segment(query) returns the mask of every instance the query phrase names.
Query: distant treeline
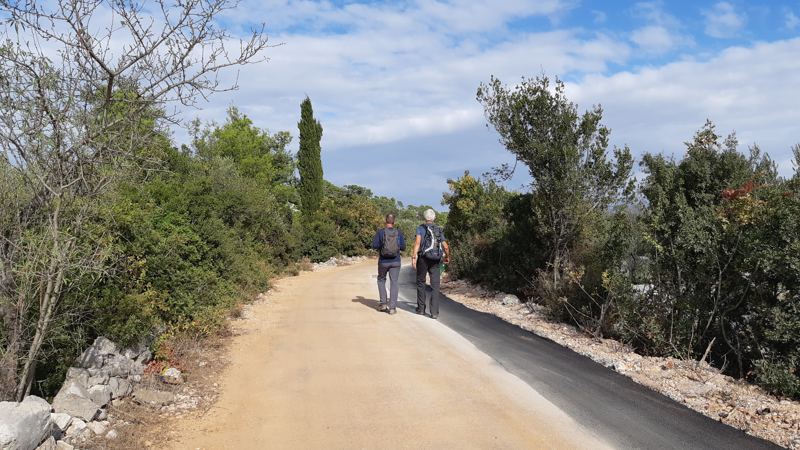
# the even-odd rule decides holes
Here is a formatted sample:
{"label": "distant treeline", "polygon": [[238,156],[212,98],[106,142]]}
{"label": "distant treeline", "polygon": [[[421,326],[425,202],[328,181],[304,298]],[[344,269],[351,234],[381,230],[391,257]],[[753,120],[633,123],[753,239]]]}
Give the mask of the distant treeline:
{"label": "distant treeline", "polygon": [[[628,148],[608,150],[609,131],[601,124],[602,112],[599,106],[581,114],[565,96],[562,83],[539,77],[509,88],[495,79],[479,88],[478,98],[505,145],[528,170],[533,179],[528,192],[509,192],[501,186],[507,167],[479,179],[467,174],[449,182],[450,192],[443,197],[450,210],[447,236],[453,241],[453,271],[457,276],[521,294],[530,301],[544,304],[552,317],[573,323],[592,335],[619,338],[643,354],[707,360],[733,376],[748,379],[779,395],[800,397],[800,172],[789,178],[780,177],[772,160],[753,145],[747,154],[740,153],[734,134],[723,139],[708,121],[686,145],[686,154],[678,160],[646,153],[639,164],[645,175],[636,185],[632,177],[633,159]],[[800,147],[794,147],[795,163],[800,163]]]}

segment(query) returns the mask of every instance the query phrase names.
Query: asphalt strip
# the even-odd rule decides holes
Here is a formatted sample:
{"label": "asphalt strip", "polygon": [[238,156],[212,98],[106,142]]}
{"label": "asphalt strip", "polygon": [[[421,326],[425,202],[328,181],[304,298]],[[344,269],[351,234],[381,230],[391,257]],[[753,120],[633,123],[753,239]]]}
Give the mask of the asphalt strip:
{"label": "asphalt strip", "polygon": [[[591,434],[617,448],[664,449],[774,449],[781,448],[767,441],[757,438],[700,414],[669,398],[636,383],[630,379],[552,341],[520,328],[493,315],[472,310],[442,295],[438,323],[468,341],[474,349],[493,359],[499,367],[514,377],[503,381],[518,393],[525,391],[517,384],[521,382],[533,389],[536,394],[529,394],[528,401],[535,401],[540,397],[560,409]],[[410,266],[404,266],[401,273],[400,299],[398,307],[414,313],[416,306],[416,284],[414,274]],[[466,343],[449,333],[442,333],[442,337],[466,349]],[[436,324],[431,318],[418,317]]]}

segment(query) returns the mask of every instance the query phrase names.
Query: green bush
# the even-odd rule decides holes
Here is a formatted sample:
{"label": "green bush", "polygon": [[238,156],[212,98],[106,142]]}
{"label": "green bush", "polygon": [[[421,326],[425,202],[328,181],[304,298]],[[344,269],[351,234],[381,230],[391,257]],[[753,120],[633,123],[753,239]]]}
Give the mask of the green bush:
{"label": "green bush", "polygon": [[[720,137],[710,121],[687,144],[687,154],[678,161],[659,155],[645,155],[641,163],[646,175],[639,188],[641,203],[633,203],[627,181],[631,161],[628,149],[616,150],[613,158],[607,158],[608,130],[599,123],[603,111],[598,106],[582,115],[565,99],[562,83],[552,92],[545,77],[508,88],[495,79],[480,88],[477,96],[508,149],[529,168],[533,180],[530,193],[516,194],[507,192],[490,179],[478,180],[468,174],[450,182],[444,201],[449,207],[448,232],[453,248],[452,274],[543,303],[552,317],[573,323],[595,336],[616,336],[644,354],[700,359],[708,350],[709,361],[734,376],[751,380],[777,394],[800,398],[800,187],[800,174],[789,180],[780,178],[771,159],[754,146],[748,155],[740,154],[735,136]],[[800,163],[800,147],[795,147],[795,158]]]}

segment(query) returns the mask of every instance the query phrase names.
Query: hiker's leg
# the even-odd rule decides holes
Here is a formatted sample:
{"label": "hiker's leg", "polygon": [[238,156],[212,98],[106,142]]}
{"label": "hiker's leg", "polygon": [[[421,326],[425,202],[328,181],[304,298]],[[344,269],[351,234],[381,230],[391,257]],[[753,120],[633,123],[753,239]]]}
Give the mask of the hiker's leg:
{"label": "hiker's leg", "polygon": [[389,309],[396,309],[397,305],[399,290],[399,281],[400,265],[398,264],[389,268],[389,276],[391,283],[390,289],[389,304]]}
{"label": "hiker's leg", "polygon": [[430,261],[429,264],[428,271],[430,275],[430,282],[432,290],[430,305],[430,314],[433,316],[438,316],[439,312],[440,279],[440,263],[435,261]]}
{"label": "hiker's leg", "polygon": [[378,264],[378,273],[377,282],[379,294],[380,304],[384,306],[387,302],[386,283],[386,278],[389,267],[384,265]]}
{"label": "hiker's leg", "polygon": [[427,266],[425,263],[425,258],[421,257],[417,257],[417,271],[416,275],[417,287],[417,308],[419,312],[424,312],[426,308],[426,286]]}

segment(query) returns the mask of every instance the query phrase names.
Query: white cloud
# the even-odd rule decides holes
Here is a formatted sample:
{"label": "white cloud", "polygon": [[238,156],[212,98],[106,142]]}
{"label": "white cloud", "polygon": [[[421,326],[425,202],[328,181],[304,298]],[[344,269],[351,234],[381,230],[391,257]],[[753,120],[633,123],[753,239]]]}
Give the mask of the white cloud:
{"label": "white cloud", "polygon": [[[460,22],[461,18],[444,18],[441,2],[421,1],[417,10],[404,5],[393,10],[385,5],[349,5],[335,10],[324,5],[310,13],[320,23],[350,20],[352,24],[342,32],[315,33],[304,30],[279,33],[272,40],[287,43],[269,51],[270,62],[242,69],[239,92],[215,97],[209,108],[189,112],[207,119],[219,117],[229,103],[234,103],[260,125],[272,128],[295,130],[300,101],[308,94],[324,126],[323,145],[327,151],[367,143],[387,143],[415,136],[447,133],[482,123],[482,113],[475,99],[476,87],[492,74],[510,81],[524,75],[604,72],[610,63],[624,63],[631,52],[627,45],[603,34],[588,35],[583,30],[573,29],[505,35],[502,28],[509,18],[537,14],[546,18],[564,6],[556,2],[539,2],[527,5],[510,2],[499,8],[464,5],[466,15],[486,15],[483,19],[455,26],[447,21]],[[452,30],[491,29],[502,37],[489,39],[481,32],[462,31],[451,37]]]}
{"label": "white cloud", "polygon": [[743,28],[746,22],[746,17],[744,13],[737,12],[734,6],[730,3],[722,1],[715,4],[712,9],[702,12],[706,20],[705,33],[710,36],[718,38],[726,38],[735,37]]}
{"label": "white cloud", "polygon": [[648,53],[661,54],[668,52],[690,41],[662,26],[658,25],[649,25],[633,31],[631,35],[631,40],[640,48]]}
{"label": "white cloud", "polygon": [[693,39],[684,32],[682,23],[675,17],[664,10],[663,5],[660,1],[642,2],[635,4],[632,10],[634,17],[644,20],[647,24],[631,32],[631,41],[641,50],[647,54],[660,55],[684,46],[693,45]]}
{"label": "white cloud", "polygon": [[772,43],[761,43],[751,47],[732,47],[705,61],[679,61],[659,67],[654,67],[608,75],[592,75],[568,86],[568,94],[582,105],[601,103],[604,107],[606,124],[611,127],[613,140],[619,144],[630,144],[635,153],[658,152],[680,155],[684,151],[683,142],[690,139],[707,118],[717,122],[719,132],[726,133],[735,130],[743,147],[757,143],[780,163],[782,173],[789,174],[792,165],[787,165],[791,145],[800,141],[795,120],[800,116],[800,80],[796,75],[800,69],[800,60],[794,57],[800,50],[800,38]]}
{"label": "white cloud", "polygon": [[[215,97],[203,110],[189,112],[207,119],[221,119],[228,104],[237,104],[258,126],[295,133],[300,101],[308,94],[323,125],[323,157],[327,177],[338,183],[356,183],[404,200],[437,204],[446,177],[459,175],[466,168],[478,174],[510,158],[486,129],[481,108],[475,100],[476,87],[493,73],[506,83],[543,73],[571,79],[568,94],[583,107],[601,102],[614,143],[630,144],[635,153],[651,152],[682,153],[683,144],[709,118],[717,122],[722,133],[735,129],[744,145],[758,142],[778,160],[786,174],[790,146],[800,139],[794,119],[800,116],[800,80],[794,76],[800,69],[800,39],[733,48],[707,57],[609,74],[609,67],[629,64],[635,51],[658,53],[696,45],[685,33],[686,27],[657,3],[639,4],[633,12],[644,24],[630,34],[598,34],[582,29],[550,27],[546,30],[510,33],[505,27],[510,20],[531,15],[548,18],[569,3],[510,3],[495,11],[464,3],[469,12],[446,15],[441,2],[421,1],[411,3],[348,4],[340,7],[326,2],[283,2],[285,8],[253,5],[238,13],[265,18],[276,26],[272,41],[287,44],[269,51],[270,62],[242,69],[239,91]],[[435,175],[419,173],[413,167],[433,153],[438,163]],[[401,170],[375,168],[374,158],[402,158]],[[396,182],[401,171],[404,182]]]}
{"label": "white cloud", "polygon": [[664,10],[662,1],[648,1],[635,3],[632,9],[634,17],[642,18],[643,19],[654,24],[672,28],[676,28],[680,26],[680,21],[675,17]]}

